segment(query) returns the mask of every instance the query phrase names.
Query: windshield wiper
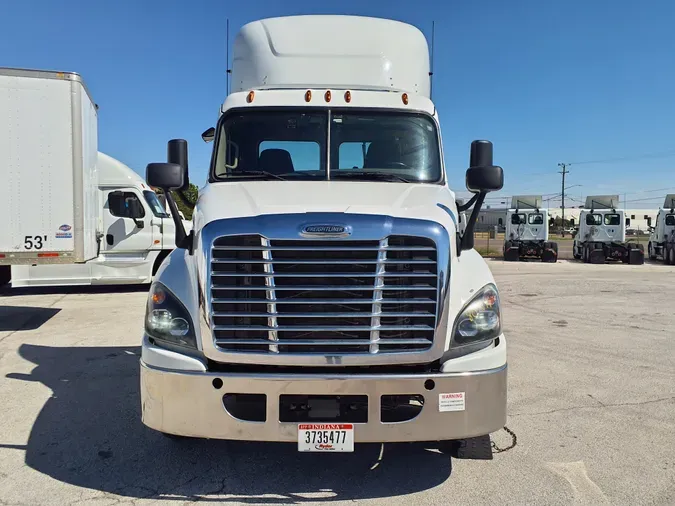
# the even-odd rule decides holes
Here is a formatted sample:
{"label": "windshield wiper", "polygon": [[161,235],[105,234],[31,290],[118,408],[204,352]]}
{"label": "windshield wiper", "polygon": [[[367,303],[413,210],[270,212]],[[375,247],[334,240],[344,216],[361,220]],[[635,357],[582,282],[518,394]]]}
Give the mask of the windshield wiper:
{"label": "windshield wiper", "polygon": [[231,175],[227,177],[236,177],[259,176],[263,176],[276,179],[278,180],[287,181],[287,179],[283,177],[270,172],[264,171],[259,171],[243,171],[235,175]]}
{"label": "windshield wiper", "polygon": [[375,172],[363,172],[341,171],[337,171],[335,172],[331,172],[331,178],[348,177],[346,178],[355,177],[366,179],[370,178],[375,179],[389,181],[394,181],[408,183],[419,182],[417,181],[411,180],[395,174]]}

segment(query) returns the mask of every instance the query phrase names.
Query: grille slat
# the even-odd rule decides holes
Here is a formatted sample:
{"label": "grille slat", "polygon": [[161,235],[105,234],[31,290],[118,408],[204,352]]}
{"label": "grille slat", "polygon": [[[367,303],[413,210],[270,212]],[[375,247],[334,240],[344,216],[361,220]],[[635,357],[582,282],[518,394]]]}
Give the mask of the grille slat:
{"label": "grille slat", "polygon": [[216,346],[223,351],[249,353],[292,353],[369,354],[422,351],[432,347],[437,316],[438,276],[436,244],[430,239],[406,236],[390,236],[382,240],[366,241],[340,240],[269,240],[258,235],[220,237],[214,240],[211,252],[211,326]]}

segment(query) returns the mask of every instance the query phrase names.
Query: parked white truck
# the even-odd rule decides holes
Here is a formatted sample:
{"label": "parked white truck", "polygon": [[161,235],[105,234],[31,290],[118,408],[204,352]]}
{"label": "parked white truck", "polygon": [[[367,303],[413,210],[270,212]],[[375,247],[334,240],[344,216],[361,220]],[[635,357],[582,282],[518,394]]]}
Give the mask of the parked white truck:
{"label": "parked white truck", "polygon": [[626,241],[626,222],[624,210],[618,209],[619,201],[618,195],[601,195],[599,196],[588,196],[585,203],[585,208],[580,212],[579,223],[579,228],[575,235],[573,245],[573,255],[575,259],[580,259],[587,263],[603,263],[607,260],[619,260],[625,263],[640,265],[644,263],[644,246],[636,242]]}
{"label": "parked white truck", "polygon": [[80,76],[74,73],[0,68],[0,110],[8,111],[0,120],[0,176],[4,184],[0,187],[0,212],[6,223],[0,235],[0,285],[11,281],[13,287],[96,284],[149,283],[161,262],[175,246],[175,224],[152,190],[139,175],[122,163],[97,150],[97,108]]}
{"label": "parked white truck", "polygon": [[660,257],[666,265],[675,265],[675,194],[668,194],[665,199],[663,206],[658,212],[655,224],[650,230],[650,236],[648,246],[648,255],[650,260],[655,260]]}
{"label": "parked white truck", "polygon": [[542,196],[521,195],[512,197],[511,207],[507,212],[506,218],[505,239],[503,250],[504,261],[516,261],[526,258],[537,258],[545,262],[556,262],[558,257],[558,247],[557,243],[549,241],[549,227],[548,210],[542,207]]}
{"label": "parked white truck", "polygon": [[[483,437],[505,426],[507,361],[498,290],[487,264],[473,248],[473,228],[486,193],[503,187],[503,170],[492,163],[492,143],[474,140],[466,182],[473,208],[464,234],[458,234],[458,208],[444,169],[438,114],[430,96],[429,55],[425,36],[413,26],[389,20],[346,16],[303,16],[267,19],[244,25],[234,42],[233,91],[224,101],[216,127],[203,135],[215,141],[207,186],[201,189],[190,234],[177,225],[177,247],[159,269],[148,298],[140,366],[142,423],[167,435],[296,443],[299,451],[352,451],[355,442],[419,441],[463,441],[489,451],[489,438]],[[170,140],[169,162],[148,164],[146,180],[164,190],[183,186],[186,175],[186,142]]]}

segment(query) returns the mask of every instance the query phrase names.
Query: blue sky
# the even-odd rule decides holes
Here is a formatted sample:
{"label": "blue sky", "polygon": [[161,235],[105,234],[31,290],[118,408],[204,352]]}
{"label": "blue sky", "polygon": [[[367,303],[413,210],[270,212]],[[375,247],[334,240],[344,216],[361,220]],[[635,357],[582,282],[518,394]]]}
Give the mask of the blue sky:
{"label": "blue sky", "polygon": [[[8,2],[4,4],[0,37],[0,66],[72,70],[82,74],[99,106],[99,148],[143,173],[148,162],[165,160],[167,139],[180,137],[189,140],[191,180],[201,185],[205,178],[212,144],[204,144],[199,134],[214,123],[226,92],[225,23],[229,17],[232,40],[238,27],[251,20],[272,16],[307,13],[341,13],[393,18],[417,25],[430,39],[432,19],[436,21],[434,99],[440,112],[449,180],[454,190],[463,190],[470,140],[487,138],[495,143],[495,160],[507,171],[503,195],[522,193],[552,194],[560,190],[559,162],[572,162],[567,182],[573,199],[589,194],[626,193],[629,207],[659,206],[668,190],[675,193],[675,4],[670,0],[593,0],[543,1],[539,0],[429,1],[401,1],[387,0],[323,2],[258,0],[254,2],[121,0],[115,2],[34,0],[30,2]],[[574,163],[620,159],[610,163]],[[496,204],[500,198],[494,194],[489,202]]]}

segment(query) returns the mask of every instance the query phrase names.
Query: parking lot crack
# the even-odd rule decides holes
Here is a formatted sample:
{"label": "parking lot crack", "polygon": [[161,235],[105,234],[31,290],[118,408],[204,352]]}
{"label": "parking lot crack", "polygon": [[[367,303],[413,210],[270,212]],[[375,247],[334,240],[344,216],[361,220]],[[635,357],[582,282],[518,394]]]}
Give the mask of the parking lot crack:
{"label": "parking lot crack", "polygon": [[513,417],[522,416],[533,416],[549,414],[566,411],[586,409],[603,409],[615,407],[630,406],[638,406],[675,400],[675,396],[670,396],[670,397],[638,402],[615,403],[609,404],[605,404],[601,403],[597,405],[593,405],[575,406],[544,411],[534,412],[527,412],[513,413],[509,415]]}

